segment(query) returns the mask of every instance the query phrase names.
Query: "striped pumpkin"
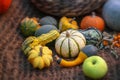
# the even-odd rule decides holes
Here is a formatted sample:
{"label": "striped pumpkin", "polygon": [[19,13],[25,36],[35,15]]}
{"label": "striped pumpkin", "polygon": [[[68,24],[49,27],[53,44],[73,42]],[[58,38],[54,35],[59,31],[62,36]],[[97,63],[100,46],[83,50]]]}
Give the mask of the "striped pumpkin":
{"label": "striped pumpkin", "polygon": [[67,30],[61,33],[57,40],[56,39],[55,46],[56,52],[61,56],[65,58],[72,58],[76,57],[82,48],[85,47],[86,43],[86,40],[84,36],[82,35],[84,34],[82,34],[76,30],[70,29],[71,30]]}

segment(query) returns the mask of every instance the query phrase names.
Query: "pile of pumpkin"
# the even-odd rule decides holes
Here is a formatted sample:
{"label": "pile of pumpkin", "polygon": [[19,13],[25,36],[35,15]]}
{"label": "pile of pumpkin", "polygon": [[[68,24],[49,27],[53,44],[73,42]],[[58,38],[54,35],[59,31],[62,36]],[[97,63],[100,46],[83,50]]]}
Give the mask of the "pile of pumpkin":
{"label": "pile of pumpkin", "polygon": [[[102,48],[100,46],[102,43],[103,47],[110,45],[108,44],[111,43],[112,49],[113,51],[113,47],[120,47],[118,44],[120,43],[120,34],[117,34],[112,37],[112,40],[110,40],[110,36],[106,37],[103,31],[104,31],[105,27],[105,23],[103,19],[100,17],[95,15],[94,11],[92,14],[92,16],[86,16],[82,19],[80,23],[80,27],[78,26],[78,22],[73,18],[61,17],[58,24],[57,20],[53,17],[49,16],[46,16],[40,19],[36,18],[29,18],[27,17],[22,20],[20,28],[22,33],[26,38],[24,42],[22,44],[22,49],[25,55],[27,56],[28,60],[33,66],[35,68],[44,69],[42,68],[50,67],[51,64],[54,60],[53,61],[53,56],[55,57],[55,61],[61,66],[64,67],[71,67],[79,65],[85,61],[89,57],[97,54],[98,50]],[[50,43],[51,43],[54,45],[56,53],[54,55],[51,49],[46,45]],[[107,63],[104,67],[105,71],[104,71],[106,74],[107,70]],[[83,68],[84,72],[86,71]],[[103,74],[100,76],[104,76]]]}
{"label": "pile of pumpkin", "polygon": [[[24,53],[28,58],[28,61],[34,66],[32,67],[42,69],[45,67],[49,67],[50,65],[53,61],[53,54],[49,47],[46,46],[46,44],[53,42],[55,42],[55,49],[57,54],[55,56],[56,60],[61,66],[66,67],[70,67],[78,65],[83,62],[86,58],[97,53],[98,49],[96,46],[98,46],[100,43],[103,37],[102,34],[103,29],[104,31],[104,22],[102,18],[95,15],[95,13],[93,13],[92,16],[86,16],[81,22],[81,27],[79,27],[77,21],[73,18],[62,17],[59,22],[59,24],[58,24],[56,19],[55,18],[50,16],[46,16],[42,18],[39,20],[36,18],[29,18],[27,17],[22,20],[20,28],[22,33],[26,38],[22,45],[22,49]],[[59,28],[57,27],[58,25],[59,27]],[[91,23],[92,22],[94,23]],[[95,27],[92,27],[93,26]]]}

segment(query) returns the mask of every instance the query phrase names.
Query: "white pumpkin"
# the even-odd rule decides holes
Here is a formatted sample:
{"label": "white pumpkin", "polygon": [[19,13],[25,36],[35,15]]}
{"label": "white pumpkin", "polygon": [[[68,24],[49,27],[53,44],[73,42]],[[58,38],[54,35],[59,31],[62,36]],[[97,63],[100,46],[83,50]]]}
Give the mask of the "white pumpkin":
{"label": "white pumpkin", "polygon": [[80,32],[76,30],[71,29],[63,32],[62,32],[58,38],[55,43],[55,48],[57,53],[61,56],[65,58],[73,58],[77,56],[81,49],[85,47],[86,43],[86,40],[82,33],[80,33]]}

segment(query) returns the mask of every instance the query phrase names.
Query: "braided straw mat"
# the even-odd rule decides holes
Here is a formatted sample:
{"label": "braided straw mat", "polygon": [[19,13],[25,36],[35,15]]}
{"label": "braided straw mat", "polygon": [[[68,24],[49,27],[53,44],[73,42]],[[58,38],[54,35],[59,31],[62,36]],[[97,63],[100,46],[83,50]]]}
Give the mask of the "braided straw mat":
{"label": "braided straw mat", "polygon": [[[23,18],[27,16],[31,17],[36,16],[34,17],[39,17],[43,15],[31,4],[29,0],[13,0],[12,4],[6,14],[0,15],[0,80],[91,80],[85,76],[84,76],[81,65],[75,67],[69,68],[63,68],[61,67],[54,61],[50,67],[42,70],[36,69],[35,70],[29,62],[28,62],[26,57],[21,50],[21,45],[24,40],[25,39],[21,36],[19,28],[20,24],[20,22]],[[103,57],[106,61],[109,69],[107,75],[101,80],[120,80],[120,59],[116,60],[109,52],[104,52],[106,51],[102,50],[97,54]],[[120,50],[118,49],[117,51],[120,56]],[[53,49],[54,54],[55,54],[55,50]]]}

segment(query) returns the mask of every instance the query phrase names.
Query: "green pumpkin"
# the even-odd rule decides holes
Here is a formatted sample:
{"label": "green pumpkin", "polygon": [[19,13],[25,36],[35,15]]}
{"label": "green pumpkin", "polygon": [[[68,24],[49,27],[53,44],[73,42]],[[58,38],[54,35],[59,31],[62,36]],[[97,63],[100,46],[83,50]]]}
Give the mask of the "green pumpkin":
{"label": "green pumpkin", "polygon": [[41,25],[52,25],[57,26],[57,20],[54,18],[50,16],[46,16],[42,18],[41,18],[39,22]]}
{"label": "green pumpkin", "polygon": [[40,28],[40,27],[39,23],[38,23],[36,18],[29,18],[28,17],[24,18],[21,22],[21,24],[20,29],[22,34],[26,37],[34,35],[35,31],[39,28]]}
{"label": "green pumpkin", "polygon": [[97,29],[92,27],[91,27],[89,28],[88,28],[84,30],[79,30],[79,32],[83,34],[85,36],[87,45],[91,44],[96,46],[99,45],[103,37],[102,33]]}
{"label": "green pumpkin", "polygon": [[45,34],[51,31],[52,30],[59,30],[55,27],[57,26],[51,25],[43,25],[42,27],[41,25],[41,29],[40,27],[37,31],[36,29],[35,36],[37,37],[43,34]]}

